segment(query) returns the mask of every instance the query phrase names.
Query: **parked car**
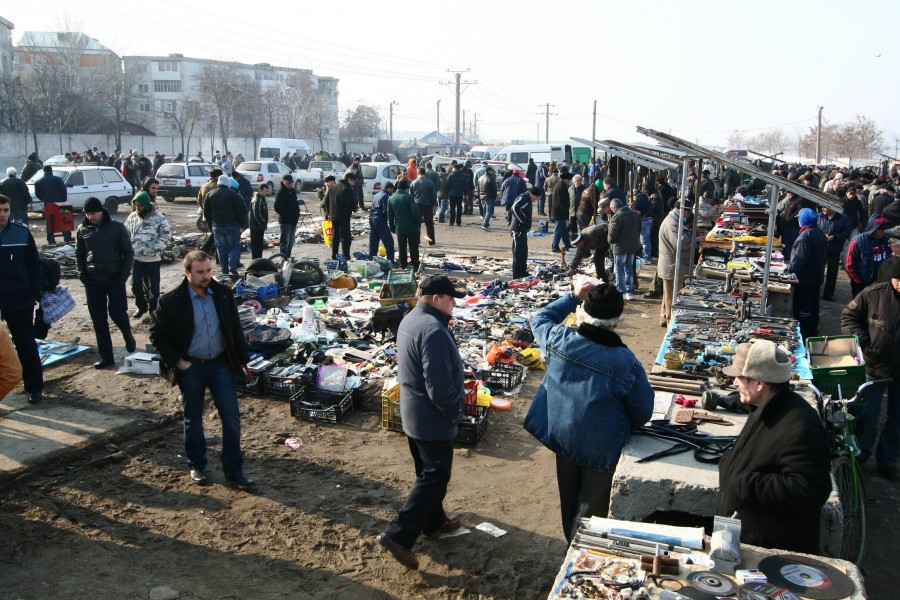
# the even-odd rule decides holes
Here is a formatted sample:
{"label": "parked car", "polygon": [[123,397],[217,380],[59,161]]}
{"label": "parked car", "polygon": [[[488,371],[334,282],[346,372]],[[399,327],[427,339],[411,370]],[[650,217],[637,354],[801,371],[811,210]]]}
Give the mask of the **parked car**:
{"label": "parked car", "polygon": [[295,180],[295,187],[299,193],[305,187],[310,187],[317,188],[324,185],[324,180],[327,176],[331,175],[340,180],[347,168],[339,161],[312,161],[307,169],[299,169],[293,172]]}
{"label": "parked car", "polygon": [[43,162],[44,165],[57,166],[68,165],[71,161],[64,155],[56,155],[49,158]]}
{"label": "parked car", "polygon": [[407,166],[399,162],[373,162],[361,163],[361,171],[364,178],[364,193],[369,199],[382,189],[385,183],[396,181],[398,170],[405,170]]}
{"label": "parked car", "polygon": [[[120,204],[128,205],[133,194],[132,187],[114,167],[88,166],[55,166],[52,170],[53,174],[62,178],[67,188],[67,203],[77,210],[81,210],[86,199],[90,197],[99,198],[110,214],[115,214]],[[44,177],[44,171],[39,171],[27,183],[30,192],[34,201],[29,206],[29,210],[33,212],[43,212],[43,202],[37,199],[34,183]]]}
{"label": "parked car", "polygon": [[168,202],[174,202],[177,197],[185,197],[196,198],[200,188],[209,178],[209,171],[217,166],[211,163],[168,163],[161,165],[155,175],[160,184],[157,194],[161,196]]}
{"label": "parked car", "polygon": [[258,189],[260,184],[264,182],[268,183],[271,190],[278,190],[283,175],[292,174],[290,168],[278,161],[245,161],[239,165],[237,169],[251,184],[254,190]]}

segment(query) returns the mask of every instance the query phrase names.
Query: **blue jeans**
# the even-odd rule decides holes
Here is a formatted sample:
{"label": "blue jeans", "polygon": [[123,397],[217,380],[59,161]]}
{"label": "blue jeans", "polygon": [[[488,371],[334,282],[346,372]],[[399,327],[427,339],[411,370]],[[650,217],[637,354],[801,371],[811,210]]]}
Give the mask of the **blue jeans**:
{"label": "blue jeans", "polygon": [[551,244],[551,252],[559,252],[559,244],[561,240],[564,244],[565,250],[569,250],[572,246],[571,246],[568,234],[568,221],[563,219],[554,219],[555,227]]}
{"label": "blue jeans", "polygon": [[368,249],[370,256],[377,256],[378,253],[379,241],[384,245],[386,252],[386,258],[393,263],[395,256],[394,245],[394,241],[387,222],[386,218],[378,218],[374,219],[370,217],[369,245]]}
{"label": "blue jeans", "polygon": [[641,220],[641,231],[640,235],[643,252],[643,261],[649,261],[652,257],[653,242],[652,240],[653,218]]}
{"label": "blue jeans", "polygon": [[442,224],[445,220],[445,217],[447,210],[449,202],[449,198],[445,197],[443,198],[438,198],[439,207],[438,218],[438,222]]}
{"label": "blue jeans", "polygon": [[183,418],[185,454],[190,467],[205,470],[207,465],[206,450],[206,440],[203,428],[203,416],[205,404],[205,390],[209,389],[222,424],[222,454],[221,458],[224,472],[230,474],[242,472],[243,458],[240,446],[240,414],[238,406],[235,380],[227,359],[223,354],[222,358],[204,365],[194,363],[187,369],[179,373],[178,383],[183,397]]}
{"label": "blue jeans", "polygon": [[280,224],[280,252],[290,258],[295,240],[295,237],[297,226],[296,222],[292,224]]}
{"label": "blue jeans", "polygon": [[490,227],[490,222],[493,216],[495,205],[496,199],[490,199],[483,201],[483,208],[484,216],[482,226],[485,227]]}
{"label": "blue jeans", "polygon": [[543,191],[538,201],[538,214],[542,216],[545,212],[546,199],[546,195]]}
{"label": "blue jeans", "polygon": [[635,253],[619,254],[614,256],[614,269],[616,280],[616,287],[619,292],[623,294],[634,294],[634,267]]}
{"label": "blue jeans", "polygon": [[227,273],[231,270],[236,269],[240,258],[240,227],[236,225],[233,226],[213,227],[213,234],[215,238],[216,248],[221,268],[223,273]]}
{"label": "blue jeans", "polygon": [[[889,467],[896,466],[900,457],[900,382],[896,378],[891,384],[876,384],[867,390],[866,403],[854,426],[861,450],[860,460],[866,460],[874,451],[879,467]],[[886,389],[888,394],[887,419],[879,440],[877,433],[883,397]],[[856,390],[843,390],[843,396],[852,397]]]}
{"label": "blue jeans", "polygon": [[432,533],[448,520],[443,505],[451,475],[453,456],[453,441],[425,441],[408,438],[408,443],[414,463],[416,479],[403,506],[395,519],[388,524],[385,533],[391,540],[408,549],[412,548],[421,533]]}

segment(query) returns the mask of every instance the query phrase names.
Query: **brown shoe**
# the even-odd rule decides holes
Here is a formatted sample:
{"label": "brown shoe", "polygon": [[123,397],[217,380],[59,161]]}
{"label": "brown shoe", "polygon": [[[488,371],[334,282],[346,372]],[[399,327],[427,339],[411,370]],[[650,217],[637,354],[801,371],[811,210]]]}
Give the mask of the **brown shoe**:
{"label": "brown shoe", "polygon": [[439,539],[442,534],[453,532],[460,528],[461,524],[459,517],[453,517],[448,519],[435,530],[427,533],[423,533],[423,537],[429,540]]}
{"label": "brown shoe", "polygon": [[383,533],[378,536],[378,543],[392,554],[397,561],[410,570],[418,570],[419,566],[419,562],[417,558],[411,550],[406,548],[395,542],[385,534]]}

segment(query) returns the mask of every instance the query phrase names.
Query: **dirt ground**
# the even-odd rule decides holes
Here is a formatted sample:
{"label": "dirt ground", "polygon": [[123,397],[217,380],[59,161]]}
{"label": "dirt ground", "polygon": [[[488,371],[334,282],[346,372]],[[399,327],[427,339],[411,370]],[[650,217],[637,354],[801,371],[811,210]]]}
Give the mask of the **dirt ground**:
{"label": "dirt ground", "polygon": [[[221,430],[213,408],[207,412],[211,484],[200,488],[189,481],[184,461],[178,392],[162,380],[91,369],[97,355],[91,352],[46,369],[45,404],[62,403],[129,417],[133,423],[75,450],[62,452],[14,477],[0,477],[0,598],[167,598],[202,599],[235,598],[545,598],[566,550],[559,517],[553,456],[522,429],[522,422],[540,375],[531,371],[509,412],[491,411],[488,432],[477,448],[455,450],[453,478],[445,505],[472,533],[438,541],[420,541],[414,549],[421,561],[420,572],[407,572],[379,547],[374,539],[402,503],[414,475],[404,436],[381,429],[380,414],[355,412],[344,425],[330,426],[292,420],[285,402],[243,396],[241,403],[246,471],[259,482],[252,494],[225,485],[218,462]],[[894,598],[887,565],[897,548],[897,488],[874,475],[874,467],[866,466],[872,503],[869,518],[869,552],[864,565],[870,598]],[[509,257],[509,237],[501,231],[482,232],[476,217],[466,216],[463,228],[438,225],[438,252]],[[649,370],[662,338],[656,300],[629,302],[619,333]],[[51,331],[51,339],[66,340],[78,335],[93,344],[93,335],[79,282],[70,282],[80,306]],[[161,206],[178,233],[193,230],[195,204],[185,201]],[[838,331],[840,303],[823,304],[822,333]],[[182,277],[178,265],[164,269],[163,291],[173,288]],[[548,237],[530,240],[533,256],[550,258]],[[473,527],[486,521],[509,532],[497,539]],[[295,255],[325,257],[327,250],[321,244],[295,249]],[[148,341],[146,320],[134,325],[139,345]],[[304,445],[295,451],[282,443],[286,437],[300,437]],[[837,295],[840,302],[849,301],[849,286],[842,280]],[[126,354],[119,335],[113,331],[118,360]],[[354,249],[364,249],[365,243],[354,239]]]}

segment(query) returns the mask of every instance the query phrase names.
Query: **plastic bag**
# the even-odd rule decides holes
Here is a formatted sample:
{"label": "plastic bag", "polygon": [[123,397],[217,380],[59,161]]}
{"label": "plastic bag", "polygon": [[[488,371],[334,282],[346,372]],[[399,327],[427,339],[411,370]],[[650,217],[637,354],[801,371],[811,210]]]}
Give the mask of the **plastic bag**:
{"label": "plastic bag", "polygon": [[322,227],[323,239],[324,243],[327,247],[331,247],[333,238],[333,222],[329,219],[327,219],[322,222]]}

